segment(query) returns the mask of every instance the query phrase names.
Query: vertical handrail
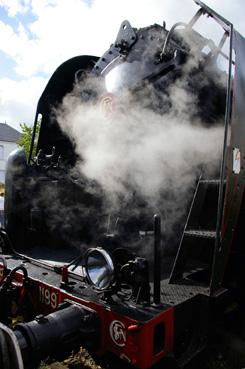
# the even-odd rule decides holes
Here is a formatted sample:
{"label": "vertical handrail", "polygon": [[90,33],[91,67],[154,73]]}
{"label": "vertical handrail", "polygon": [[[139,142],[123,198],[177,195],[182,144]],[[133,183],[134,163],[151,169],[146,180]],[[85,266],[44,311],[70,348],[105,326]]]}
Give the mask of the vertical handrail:
{"label": "vertical handrail", "polygon": [[211,277],[210,288],[210,293],[212,293],[215,288],[215,272],[217,265],[218,258],[220,250],[220,232],[223,214],[224,198],[224,183],[226,172],[227,150],[227,142],[229,125],[231,114],[231,97],[232,75],[232,63],[233,41],[233,26],[234,25],[230,24],[230,39],[229,62],[229,67],[228,72],[229,70],[227,85],[226,105],[225,118],[225,122],[224,139],[222,159],[220,173],[220,181],[219,188],[218,205],[217,216],[216,231],[216,235],[214,253],[213,260]]}

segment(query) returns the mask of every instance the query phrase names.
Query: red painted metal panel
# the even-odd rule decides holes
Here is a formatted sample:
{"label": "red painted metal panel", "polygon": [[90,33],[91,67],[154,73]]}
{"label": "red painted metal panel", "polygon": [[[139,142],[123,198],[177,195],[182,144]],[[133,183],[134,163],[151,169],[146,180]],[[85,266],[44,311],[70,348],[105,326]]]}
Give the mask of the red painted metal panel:
{"label": "red painted metal panel", "polygon": [[[35,307],[39,313],[47,314],[57,309],[57,306],[65,300],[68,300],[85,306],[96,311],[100,320],[101,338],[98,354],[103,354],[107,352],[111,352],[115,354],[123,360],[129,362],[138,368],[145,369],[150,367],[161,359],[173,350],[174,324],[174,309],[170,308],[147,322],[140,322],[121,314],[118,314],[108,307],[77,297],[66,291],[40,281],[32,279],[28,285],[28,290],[36,303]],[[163,350],[154,355],[154,349],[153,345],[154,339],[154,329],[159,323],[163,323],[165,327],[165,333]],[[22,273],[16,272],[16,280],[20,283],[23,277]]]}

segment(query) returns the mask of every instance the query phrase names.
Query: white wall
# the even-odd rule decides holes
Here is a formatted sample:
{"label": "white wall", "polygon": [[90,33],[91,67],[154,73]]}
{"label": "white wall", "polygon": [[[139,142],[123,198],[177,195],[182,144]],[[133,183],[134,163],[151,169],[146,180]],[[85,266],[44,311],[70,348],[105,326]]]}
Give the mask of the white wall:
{"label": "white wall", "polygon": [[5,171],[7,159],[10,153],[18,147],[18,145],[17,144],[13,142],[9,142],[3,141],[0,140],[0,182],[4,182],[5,180]]}

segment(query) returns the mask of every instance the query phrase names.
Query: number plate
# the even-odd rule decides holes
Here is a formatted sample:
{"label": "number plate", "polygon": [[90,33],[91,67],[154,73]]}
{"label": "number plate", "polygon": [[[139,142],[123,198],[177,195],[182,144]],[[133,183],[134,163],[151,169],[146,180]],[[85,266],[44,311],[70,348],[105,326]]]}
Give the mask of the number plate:
{"label": "number plate", "polygon": [[58,305],[58,293],[47,287],[41,286],[39,286],[39,301],[43,304],[47,306],[49,306],[53,309],[56,309]]}

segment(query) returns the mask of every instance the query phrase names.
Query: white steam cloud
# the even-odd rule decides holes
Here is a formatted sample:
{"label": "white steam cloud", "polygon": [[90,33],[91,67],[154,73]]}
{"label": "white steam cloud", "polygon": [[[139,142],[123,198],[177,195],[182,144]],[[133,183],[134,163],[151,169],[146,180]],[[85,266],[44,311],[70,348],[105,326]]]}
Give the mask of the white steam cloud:
{"label": "white steam cloud", "polygon": [[137,194],[153,212],[158,212],[162,215],[164,222],[164,231],[171,235],[175,225],[187,210],[186,207],[191,198],[195,182],[202,170],[212,177],[219,166],[222,142],[223,130],[220,125],[205,126],[197,119],[191,121],[191,117],[195,109],[195,99],[179,85],[171,89],[171,100],[173,105],[170,113],[161,115],[146,107],[149,103],[133,104],[132,96],[122,96],[116,101],[108,97],[109,105],[114,107],[114,111],[109,117],[101,107],[104,104],[100,101],[96,104],[82,102],[79,93],[71,93],[65,97],[61,106],[56,112],[58,121],[62,129],[72,140],[75,144],[75,149],[80,159],[77,166],[82,176],[100,183],[106,195],[111,212],[119,212],[123,209],[130,207],[133,212],[138,213],[137,205],[132,205]]}

